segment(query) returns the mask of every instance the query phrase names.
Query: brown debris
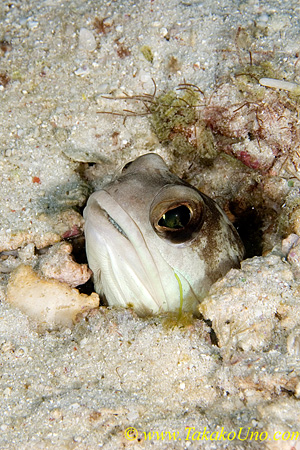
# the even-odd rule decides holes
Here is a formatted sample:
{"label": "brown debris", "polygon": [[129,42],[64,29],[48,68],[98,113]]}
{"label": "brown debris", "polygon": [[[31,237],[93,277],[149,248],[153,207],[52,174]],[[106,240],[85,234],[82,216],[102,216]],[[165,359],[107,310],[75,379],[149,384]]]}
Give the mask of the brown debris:
{"label": "brown debris", "polygon": [[9,76],[5,73],[0,73],[0,85],[3,85],[1,86],[6,87],[10,81],[11,80]]}
{"label": "brown debris", "polygon": [[117,45],[116,51],[118,55],[120,58],[124,58],[131,55],[131,51],[122,43],[118,40],[115,40],[115,42]]}
{"label": "brown debris", "polygon": [[97,16],[94,20],[93,24],[98,34],[103,34],[105,35],[111,29],[113,25],[111,24],[106,24],[104,21],[108,19],[106,18],[99,19]]}

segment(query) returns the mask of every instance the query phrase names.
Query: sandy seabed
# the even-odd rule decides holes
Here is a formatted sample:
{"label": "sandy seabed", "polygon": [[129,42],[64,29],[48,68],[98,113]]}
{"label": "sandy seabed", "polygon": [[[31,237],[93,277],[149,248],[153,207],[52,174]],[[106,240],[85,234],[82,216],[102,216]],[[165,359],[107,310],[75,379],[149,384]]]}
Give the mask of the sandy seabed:
{"label": "sandy seabed", "polygon": [[[20,1],[0,3],[0,93],[1,97],[0,160],[0,245],[1,259],[0,312],[0,449],[114,449],[118,448],[207,449],[300,449],[300,364],[300,319],[299,244],[295,259],[279,247],[266,257],[257,256],[244,262],[240,271],[234,270],[215,284],[201,308],[203,316],[210,320],[220,346],[212,345],[210,327],[203,321],[193,320],[181,327],[162,317],[142,319],[130,311],[113,311],[101,306],[73,327],[45,330],[5,301],[9,273],[18,263],[35,265],[40,250],[82,231],[83,221],[79,213],[92,189],[103,183],[116,168],[143,153],[157,150],[176,170],[175,158],[154,136],[146,116],[135,115],[124,122],[122,117],[97,113],[105,111],[122,112],[123,106],[102,97],[153,93],[154,79],[158,91],[163,92],[185,82],[199,86],[205,92],[211,92],[224,74],[230,75],[238,65],[259,61],[265,57],[284,67],[285,79],[300,83],[298,56],[300,49],[299,2],[211,1],[88,1]],[[212,193],[216,195],[240,176],[219,169],[219,176],[207,174],[206,182],[213,181]],[[299,195],[299,188],[294,187],[293,195]]]}

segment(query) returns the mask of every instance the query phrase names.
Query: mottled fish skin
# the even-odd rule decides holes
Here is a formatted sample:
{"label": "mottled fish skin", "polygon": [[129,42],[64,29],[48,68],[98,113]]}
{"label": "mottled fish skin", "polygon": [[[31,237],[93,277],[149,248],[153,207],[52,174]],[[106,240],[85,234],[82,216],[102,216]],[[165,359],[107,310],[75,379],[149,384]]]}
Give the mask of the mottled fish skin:
{"label": "mottled fish skin", "polygon": [[122,172],[100,190],[91,195],[84,211],[85,225],[86,249],[89,265],[93,272],[95,291],[104,296],[110,306],[123,307],[133,307],[139,315],[158,314],[165,311],[190,311],[197,314],[198,306],[214,282],[228,272],[232,268],[238,268],[244,253],[244,248],[236,230],[220,207],[211,199],[169,171],[168,167],[159,155],[153,153],[144,155],[125,165]]}

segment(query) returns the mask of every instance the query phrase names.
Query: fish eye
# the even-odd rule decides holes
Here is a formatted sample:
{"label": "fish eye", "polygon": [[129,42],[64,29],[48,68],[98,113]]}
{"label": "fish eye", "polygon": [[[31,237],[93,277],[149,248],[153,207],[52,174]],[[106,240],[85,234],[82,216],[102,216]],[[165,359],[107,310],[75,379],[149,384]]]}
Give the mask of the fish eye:
{"label": "fish eye", "polygon": [[186,244],[194,240],[198,235],[204,221],[206,207],[200,192],[190,186],[182,185],[165,185],[158,193],[155,197],[150,207],[149,216],[150,222],[155,233],[161,238],[172,244]]}
{"label": "fish eye", "polygon": [[170,209],[163,213],[161,217],[158,222],[158,226],[166,228],[164,229],[175,230],[184,229],[190,221],[192,214],[189,208],[185,205],[181,205]]}

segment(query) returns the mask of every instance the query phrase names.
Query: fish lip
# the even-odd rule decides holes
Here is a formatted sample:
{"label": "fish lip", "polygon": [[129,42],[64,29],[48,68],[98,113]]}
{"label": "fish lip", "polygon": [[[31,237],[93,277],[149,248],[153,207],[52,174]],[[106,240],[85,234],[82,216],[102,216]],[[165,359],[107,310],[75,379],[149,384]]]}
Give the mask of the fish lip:
{"label": "fish lip", "polygon": [[[138,225],[134,220],[105,189],[92,194],[83,213],[85,221],[86,248],[89,264],[94,273],[94,277],[100,278],[95,283],[96,290],[104,292],[99,284],[103,283],[100,277],[109,277],[109,272],[103,273],[103,263],[97,257],[97,253],[102,254],[102,258],[106,259],[105,264],[110,267],[113,273],[110,279],[114,284],[119,294],[111,304],[125,306],[122,291],[129,293],[128,300],[134,299],[133,303],[137,303],[140,306],[133,308],[143,315],[157,313],[167,309],[168,304],[163,283],[157,265]],[[123,288],[117,280],[127,280],[131,287],[127,289],[124,282]],[[144,298],[152,305],[147,308],[147,302],[143,302]],[[122,222],[125,226],[120,227],[118,222]],[[116,222],[115,217],[120,218]]]}
{"label": "fish lip", "polygon": [[128,237],[125,232],[119,224],[119,223],[114,220],[112,216],[109,215],[107,211],[103,209],[103,212],[106,217],[108,220],[114,227],[117,231],[129,241],[130,241]]}

